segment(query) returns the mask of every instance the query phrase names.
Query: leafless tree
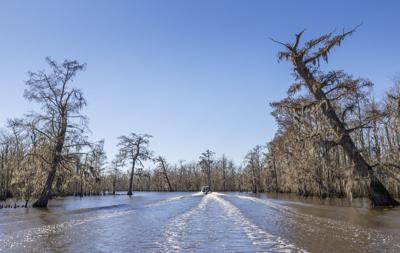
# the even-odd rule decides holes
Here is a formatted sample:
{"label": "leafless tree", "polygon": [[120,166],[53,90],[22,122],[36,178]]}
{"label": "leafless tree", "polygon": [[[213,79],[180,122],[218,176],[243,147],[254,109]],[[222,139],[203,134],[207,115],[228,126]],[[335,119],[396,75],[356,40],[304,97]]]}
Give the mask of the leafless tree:
{"label": "leafless tree", "polygon": [[154,161],[158,163],[159,170],[160,168],[162,172],[168,185],[168,188],[170,192],[172,192],[174,191],[168,176],[168,164],[165,158],[161,156],[159,156],[155,158]]}
{"label": "leafless tree", "polygon": [[212,189],[212,182],[211,177],[212,171],[213,157],[215,154],[216,153],[210,150],[206,150],[204,153],[202,153],[200,157],[199,156],[200,161],[199,163],[205,173],[207,178],[207,182],[208,186]]}
{"label": "leafless tree", "polygon": [[29,120],[25,124],[47,140],[50,147],[50,153],[48,157],[44,156],[40,156],[49,166],[48,176],[38,199],[33,205],[33,207],[46,207],[52,192],[52,185],[58,169],[66,164],[68,161],[64,155],[66,144],[70,148],[82,145],[82,135],[86,130],[86,118],[80,114],[81,110],[86,104],[86,102],[81,91],[71,85],[73,79],[79,71],[84,70],[85,65],[73,60],[65,60],[61,65],[49,58],[45,58],[50,68],[48,72],[43,71],[33,72],[29,72],[29,78],[26,82],[25,98],[41,105],[41,113],[32,113],[27,116]]}
{"label": "leafless tree", "polygon": [[125,135],[119,137],[119,144],[118,142],[119,152],[124,160],[131,162],[131,169],[129,183],[129,187],[127,195],[132,195],[133,185],[133,178],[134,176],[136,163],[139,163],[142,167],[144,161],[151,159],[152,155],[152,151],[149,150],[149,141],[152,136],[147,134],[138,134],[132,133],[127,136]]}
{"label": "leafless tree", "polygon": [[261,191],[261,174],[263,166],[262,161],[262,150],[263,146],[258,145],[255,147],[246,155],[245,160],[247,166],[250,171],[251,175],[252,189],[253,193],[257,193]]}
{"label": "leafless tree", "polygon": [[120,173],[120,168],[124,165],[123,160],[119,157],[121,156],[117,156],[111,163],[111,168],[112,186],[112,194],[115,195],[117,187],[117,183],[118,177]]}

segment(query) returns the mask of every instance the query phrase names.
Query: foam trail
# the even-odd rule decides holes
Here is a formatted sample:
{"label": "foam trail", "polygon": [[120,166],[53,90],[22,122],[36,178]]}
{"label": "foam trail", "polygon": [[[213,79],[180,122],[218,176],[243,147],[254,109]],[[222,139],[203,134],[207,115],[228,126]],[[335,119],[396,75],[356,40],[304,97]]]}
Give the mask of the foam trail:
{"label": "foam trail", "polygon": [[190,210],[172,219],[166,226],[164,230],[164,241],[159,243],[163,249],[167,252],[174,251],[180,251],[183,245],[182,240],[185,232],[186,226],[191,217],[196,214],[200,212],[205,208],[208,203],[210,199],[204,196],[198,205]]}
{"label": "foam trail", "polygon": [[[324,234],[329,231],[337,236],[339,236],[344,240],[348,240],[357,241],[361,244],[365,243],[362,238],[367,238],[371,241],[376,241],[376,245],[383,241],[395,241],[390,235],[384,234],[376,230],[362,227],[341,221],[328,218],[324,218],[302,213],[297,211],[291,207],[275,203],[272,201],[265,199],[261,199],[249,196],[235,195],[230,195],[241,199],[251,201],[265,205],[277,211],[276,214],[281,216],[285,216],[285,222],[294,224],[297,226],[302,227],[305,231],[312,230],[318,233]],[[333,231],[339,231],[337,232],[331,232]],[[397,244],[396,247],[400,247]]]}
{"label": "foam trail", "polygon": [[199,192],[191,194],[191,196],[201,196],[205,194],[201,192]]}
{"label": "foam trail", "polygon": [[167,203],[177,201],[182,199],[186,197],[187,196],[175,196],[177,197],[172,197],[170,198],[157,201],[154,202],[146,205],[146,207],[152,207],[161,205]]}
{"label": "foam trail", "polygon": [[196,193],[189,195],[185,195],[173,197],[166,199],[154,202],[147,205],[145,206],[150,207],[157,206],[163,204],[171,202],[173,202],[187,198],[198,196],[200,196],[202,195],[201,191],[200,193]]}
{"label": "foam trail", "polygon": [[244,231],[249,239],[252,241],[253,245],[259,246],[261,250],[266,250],[276,252],[306,252],[305,250],[301,249],[281,238],[273,235],[262,229],[244,217],[240,210],[235,206],[229,202],[217,196],[225,195],[223,194],[214,193],[209,196],[218,202],[222,208],[224,212],[234,223],[236,225],[240,226]]}

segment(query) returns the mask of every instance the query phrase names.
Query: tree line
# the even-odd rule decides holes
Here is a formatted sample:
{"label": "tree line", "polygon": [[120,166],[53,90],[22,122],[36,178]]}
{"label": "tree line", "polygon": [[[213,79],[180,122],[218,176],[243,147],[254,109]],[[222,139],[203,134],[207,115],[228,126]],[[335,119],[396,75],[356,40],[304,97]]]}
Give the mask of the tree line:
{"label": "tree line", "polygon": [[82,110],[87,104],[82,92],[72,84],[77,74],[85,69],[86,65],[74,60],[66,60],[60,64],[48,57],[48,71],[29,72],[24,98],[40,106],[39,112],[32,112],[19,119],[9,120],[6,128],[0,132],[0,200],[11,198],[24,201],[24,206],[46,207],[49,199],[55,196],[71,195],[78,196],[106,194],[115,194],[125,190],[129,196],[135,191],[198,191],[202,185],[209,185],[214,191],[238,191],[296,193],[304,196],[333,197],[369,197],[374,206],[393,206],[398,204],[394,197],[399,197],[400,141],[400,82],[396,82],[381,102],[375,99],[372,92],[373,83],[367,79],[356,78],[342,71],[323,71],[321,65],[328,62],[328,57],[332,49],[340,45],[343,40],[354,33],[355,29],[337,34],[329,33],[302,43],[303,31],[296,35],[293,43],[276,42],[284,47],[278,58],[292,63],[295,83],[289,87],[287,97],[271,104],[278,129],[273,140],[262,146],[258,145],[249,151],[242,163],[238,165],[224,155],[217,157],[213,151],[207,150],[194,161],[171,164],[163,156],[157,155],[150,149],[151,135],[132,133],[118,137],[118,155],[108,164],[103,141],[89,141],[88,121]]}

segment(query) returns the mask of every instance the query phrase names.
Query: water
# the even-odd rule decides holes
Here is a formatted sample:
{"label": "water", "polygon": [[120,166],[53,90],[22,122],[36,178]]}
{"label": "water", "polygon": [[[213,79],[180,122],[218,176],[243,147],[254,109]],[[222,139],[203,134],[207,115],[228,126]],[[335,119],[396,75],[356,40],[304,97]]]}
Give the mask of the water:
{"label": "water", "polygon": [[214,193],[206,195],[199,193],[172,193],[136,192],[132,198],[125,195],[77,198],[73,197],[51,200],[47,210],[27,209],[0,209],[0,252],[342,252],[400,252],[400,209],[369,209],[366,201],[360,200],[350,203],[344,200],[322,202],[314,199],[301,199],[292,195],[258,195],[231,193]]}

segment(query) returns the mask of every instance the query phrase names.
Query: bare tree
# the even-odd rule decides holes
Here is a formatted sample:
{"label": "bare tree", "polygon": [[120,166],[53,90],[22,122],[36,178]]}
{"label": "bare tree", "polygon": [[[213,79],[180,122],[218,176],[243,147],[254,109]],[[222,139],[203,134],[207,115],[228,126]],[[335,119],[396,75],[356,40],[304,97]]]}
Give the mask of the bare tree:
{"label": "bare tree", "polygon": [[207,179],[207,183],[211,190],[212,188],[212,182],[211,178],[212,170],[213,157],[215,154],[216,153],[210,150],[206,150],[204,153],[203,152],[199,158],[200,160],[199,164],[202,166],[204,172],[206,175]]}
{"label": "bare tree", "polygon": [[253,193],[257,193],[261,191],[261,181],[262,161],[262,150],[263,146],[258,145],[255,147],[246,155],[245,160],[250,171],[251,175],[252,189]]}
{"label": "bare tree", "polygon": [[[294,44],[277,42],[284,46],[286,50],[279,53],[279,60],[287,60],[292,63],[296,77],[299,82],[290,87],[289,93],[295,93],[303,87],[307,88],[314,100],[295,108],[303,111],[307,108],[317,108],[321,111],[328,121],[336,137],[333,142],[341,146],[354,164],[355,171],[361,176],[369,178],[369,196],[374,206],[389,206],[398,205],[398,202],[394,199],[383,185],[375,174],[372,168],[360,153],[350,135],[351,132],[364,126],[360,125],[352,128],[348,128],[340,116],[335,105],[340,98],[352,96],[364,87],[371,86],[371,82],[360,79],[354,79],[340,71],[332,71],[325,74],[320,69],[320,61],[328,62],[328,55],[334,47],[339,46],[344,39],[354,33],[356,29],[348,31],[335,35],[331,33],[326,34],[316,39],[305,42],[303,46],[300,45],[303,32],[297,33]],[[346,110],[339,113],[346,114]]]}
{"label": "bare tree", "polygon": [[80,114],[81,109],[86,105],[86,101],[83,96],[80,90],[71,86],[73,79],[79,71],[84,70],[85,65],[73,60],[65,60],[61,65],[49,58],[45,58],[50,68],[50,72],[41,71],[29,73],[29,78],[26,83],[25,98],[41,105],[42,113],[32,113],[27,117],[36,124],[26,123],[38,134],[47,139],[51,150],[49,157],[40,156],[49,166],[48,176],[39,197],[32,207],[46,207],[52,192],[52,185],[59,167],[63,166],[64,159],[63,152],[67,142],[70,149],[71,147],[81,145],[82,135],[86,129],[86,118]]}
{"label": "bare tree", "polygon": [[168,164],[165,158],[161,156],[159,156],[155,158],[154,161],[158,163],[158,167],[161,169],[164,176],[168,185],[168,188],[170,192],[172,192],[174,191],[169,179],[168,174]]}
{"label": "bare tree", "polygon": [[139,163],[142,167],[144,161],[151,159],[152,155],[152,151],[149,150],[149,139],[153,136],[146,134],[142,134],[144,135],[132,133],[127,136],[123,135],[118,138],[120,140],[118,144],[119,151],[123,159],[129,161],[131,164],[131,169],[129,183],[129,187],[127,195],[132,195],[133,185],[133,175],[134,177],[136,163]]}
{"label": "bare tree", "polygon": [[124,165],[123,162],[119,156],[117,156],[111,163],[111,168],[112,186],[112,194],[115,195],[117,186],[117,182],[118,176],[120,172],[119,169]]}
{"label": "bare tree", "polygon": [[222,178],[223,182],[222,189],[223,191],[227,191],[226,190],[227,173],[228,161],[226,157],[224,153],[221,158],[221,159],[220,163],[221,161]]}
{"label": "bare tree", "polygon": [[93,145],[91,145],[91,149],[89,151],[86,155],[86,164],[84,164],[86,171],[89,176],[87,181],[94,181],[87,183],[91,186],[90,189],[90,193],[98,195],[101,193],[101,176],[103,173],[105,168],[107,157],[104,148],[104,139]]}

